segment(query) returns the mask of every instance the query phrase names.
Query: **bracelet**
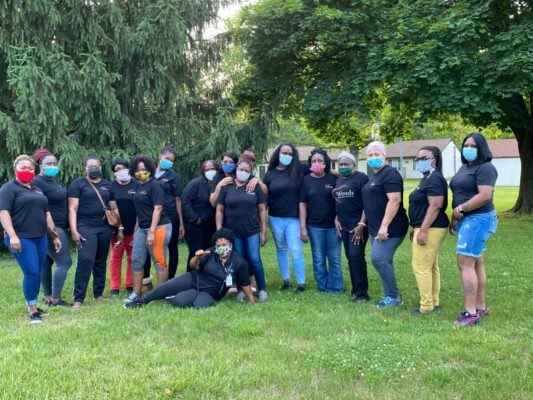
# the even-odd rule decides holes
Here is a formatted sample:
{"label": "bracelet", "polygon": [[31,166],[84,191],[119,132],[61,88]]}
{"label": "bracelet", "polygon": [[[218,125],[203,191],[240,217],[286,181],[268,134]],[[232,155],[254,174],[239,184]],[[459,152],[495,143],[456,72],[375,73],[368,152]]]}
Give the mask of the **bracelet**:
{"label": "bracelet", "polygon": [[360,226],[361,225],[365,227],[367,227],[367,225],[365,223],[361,222],[360,222],[356,225]]}
{"label": "bracelet", "polygon": [[118,229],[119,230],[124,230],[124,227],[123,226],[119,226]]}

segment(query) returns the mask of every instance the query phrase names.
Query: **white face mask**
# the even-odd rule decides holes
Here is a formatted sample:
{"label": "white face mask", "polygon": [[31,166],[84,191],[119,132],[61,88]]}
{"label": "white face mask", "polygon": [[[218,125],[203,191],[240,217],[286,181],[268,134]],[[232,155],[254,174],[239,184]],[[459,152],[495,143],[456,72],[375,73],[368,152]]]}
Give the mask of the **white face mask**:
{"label": "white face mask", "polygon": [[250,173],[243,171],[238,170],[236,174],[237,179],[242,182],[243,182],[247,181],[250,176]]}
{"label": "white face mask", "polygon": [[217,172],[214,170],[209,170],[204,173],[204,177],[205,176],[207,180],[212,181],[215,176]]}
{"label": "white face mask", "polygon": [[129,174],[129,169],[123,169],[114,173],[115,177],[120,181],[127,181],[131,179],[131,177]]}

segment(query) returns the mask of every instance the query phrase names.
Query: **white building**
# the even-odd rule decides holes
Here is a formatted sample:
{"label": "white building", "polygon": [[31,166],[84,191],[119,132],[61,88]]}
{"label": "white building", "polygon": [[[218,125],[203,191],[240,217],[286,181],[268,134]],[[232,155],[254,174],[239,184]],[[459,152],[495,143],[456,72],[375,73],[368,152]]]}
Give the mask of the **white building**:
{"label": "white building", "polygon": [[488,140],[489,147],[493,156],[492,162],[498,172],[498,178],[495,186],[519,186],[520,182],[521,168],[521,163],[519,155],[517,139],[499,139],[497,140]]}
{"label": "white building", "polygon": [[[404,179],[421,179],[421,174],[415,170],[415,165],[414,160],[420,149],[426,146],[434,146],[440,149],[442,153],[443,163],[443,174],[445,178],[450,179],[458,170],[461,166],[461,159],[459,151],[451,139],[431,139],[429,140],[417,140],[397,142],[386,147],[388,164],[396,168],[401,172]],[[366,163],[366,147],[360,151],[358,163],[358,170],[367,173],[371,172]],[[403,157],[403,168],[401,168],[401,161]]]}

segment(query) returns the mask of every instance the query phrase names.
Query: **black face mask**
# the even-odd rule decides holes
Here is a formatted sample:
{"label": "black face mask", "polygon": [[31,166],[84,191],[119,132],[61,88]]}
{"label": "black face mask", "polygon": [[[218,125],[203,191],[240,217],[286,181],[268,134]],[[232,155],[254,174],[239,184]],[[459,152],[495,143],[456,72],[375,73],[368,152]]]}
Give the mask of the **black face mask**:
{"label": "black face mask", "polygon": [[94,179],[98,178],[101,176],[102,172],[101,168],[88,168],[87,171],[89,178]]}

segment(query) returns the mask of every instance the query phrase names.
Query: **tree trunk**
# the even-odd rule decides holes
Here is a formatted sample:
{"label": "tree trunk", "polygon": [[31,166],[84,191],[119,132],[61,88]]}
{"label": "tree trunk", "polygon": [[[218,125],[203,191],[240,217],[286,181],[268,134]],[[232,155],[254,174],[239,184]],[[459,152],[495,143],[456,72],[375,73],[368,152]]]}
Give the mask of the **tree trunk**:
{"label": "tree trunk", "polygon": [[516,128],[512,130],[518,142],[519,151],[521,163],[521,171],[519,195],[514,206],[510,211],[515,213],[526,214],[533,214],[533,123],[530,127],[518,129]]}

